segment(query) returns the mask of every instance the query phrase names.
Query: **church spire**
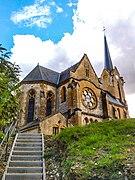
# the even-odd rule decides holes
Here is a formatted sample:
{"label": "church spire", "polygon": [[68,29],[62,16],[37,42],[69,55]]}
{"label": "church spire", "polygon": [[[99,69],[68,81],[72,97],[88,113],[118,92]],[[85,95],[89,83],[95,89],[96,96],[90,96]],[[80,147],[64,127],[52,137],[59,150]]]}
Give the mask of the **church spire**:
{"label": "church spire", "polygon": [[[105,52],[104,57],[105,55],[104,64],[104,68],[108,71],[112,71],[113,70],[113,66],[110,54],[107,42],[105,33],[104,34],[104,54]],[[105,31],[105,29],[103,30]]]}

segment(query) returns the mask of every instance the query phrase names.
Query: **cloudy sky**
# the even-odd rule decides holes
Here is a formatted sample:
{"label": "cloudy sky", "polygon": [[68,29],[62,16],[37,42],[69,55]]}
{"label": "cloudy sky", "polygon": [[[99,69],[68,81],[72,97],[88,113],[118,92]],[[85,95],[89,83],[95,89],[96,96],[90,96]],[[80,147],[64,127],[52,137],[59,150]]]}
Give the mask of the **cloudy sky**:
{"label": "cloudy sky", "polygon": [[69,67],[80,60],[84,53],[87,54],[98,76],[102,73],[104,58],[103,25],[106,29],[106,34],[111,56],[114,66],[117,66],[120,72],[121,76],[123,76],[126,82],[125,85],[126,97],[129,107],[130,116],[135,118],[135,85],[134,81],[135,75],[135,9],[134,0],[83,0],[4,0],[0,0],[0,42],[7,50],[12,52],[11,60],[19,64],[22,70],[21,79],[38,64],[37,63],[46,67],[50,68],[59,72]]}

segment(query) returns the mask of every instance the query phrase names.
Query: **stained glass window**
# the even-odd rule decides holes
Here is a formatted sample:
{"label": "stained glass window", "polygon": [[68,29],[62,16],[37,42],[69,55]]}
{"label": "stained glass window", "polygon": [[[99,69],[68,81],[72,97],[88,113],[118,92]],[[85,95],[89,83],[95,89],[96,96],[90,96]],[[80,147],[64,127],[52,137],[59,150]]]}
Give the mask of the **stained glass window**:
{"label": "stained glass window", "polygon": [[33,121],[34,116],[34,112],[35,98],[35,92],[36,91],[32,90],[29,92],[29,96],[28,107],[28,111],[27,122],[29,122]]}

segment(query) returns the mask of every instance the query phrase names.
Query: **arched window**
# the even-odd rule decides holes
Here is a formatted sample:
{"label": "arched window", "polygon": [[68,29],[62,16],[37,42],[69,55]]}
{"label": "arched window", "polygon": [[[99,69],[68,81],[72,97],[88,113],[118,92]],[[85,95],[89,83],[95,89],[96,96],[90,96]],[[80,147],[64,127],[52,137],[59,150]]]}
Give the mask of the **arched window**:
{"label": "arched window", "polygon": [[47,94],[47,98],[46,107],[46,116],[53,114],[52,113],[53,99],[53,94],[50,90]]}
{"label": "arched window", "polygon": [[61,103],[66,101],[66,89],[64,85],[61,90]]}
{"label": "arched window", "polygon": [[116,118],[115,113],[115,109],[112,105],[112,118]]}
{"label": "arched window", "polygon": [[28,109],[27,122],[28,123],[32,121],[33,121],[34,116],[34,112],[35,98],[35,91],[34,90],[30,90],[29,95],[28,105]]}
{"label": "arched window", "polygon": [[84,120],[84,125],[87,125],[89,122],[88,118],[86,116]]}
{"label": "arched window", "polygon": [[93,123],[93,119],[91,118],[90,117],[90,122]]}
{"label": "arched window", "polygon": [[55,135],[59,133],[59,127],[53,127],[53,134]]}
{"label": "arched window", "polygon": [[120,113],[120,109],[118,108],[117,107],[118,115],[118,119],[122,118],[121,117]]}
{"label": "arched window", "polygon": [[127,114],[125,110],[123,110],[124,119],[125,118],[127,118]]}

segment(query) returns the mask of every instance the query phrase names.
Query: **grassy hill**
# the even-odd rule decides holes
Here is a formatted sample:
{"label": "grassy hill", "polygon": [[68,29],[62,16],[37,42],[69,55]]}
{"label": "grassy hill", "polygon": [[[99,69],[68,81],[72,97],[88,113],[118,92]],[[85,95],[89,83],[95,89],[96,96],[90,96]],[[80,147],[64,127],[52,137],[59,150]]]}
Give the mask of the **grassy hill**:
{"label": "grassy hill", "polygon": [[78,126],[64,129],[61,133],[54,137],[50,137],[45,139],[45,144],[46,148],[45,155],[47,171],[47,176],[50,176],[49,180],[54,177],[58,177],[58,179],[81,180],[89,180],[87,179],[96,180],[101,179],[112,180],[116,180],[135,179],[135,119],[127,119],[125,120],[115,120],[96,123],[81,127]]}

